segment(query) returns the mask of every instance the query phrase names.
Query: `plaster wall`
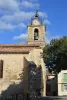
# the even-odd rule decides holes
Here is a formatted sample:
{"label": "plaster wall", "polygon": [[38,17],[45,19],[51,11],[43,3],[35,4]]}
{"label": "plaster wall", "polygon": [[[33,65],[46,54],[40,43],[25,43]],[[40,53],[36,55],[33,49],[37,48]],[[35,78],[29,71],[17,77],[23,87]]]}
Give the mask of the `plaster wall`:
{"label": "plaster wall", "polygon": [[40,64],[42,68],[42,86],[43,84],[42,95],[45,96],[46,96],[46,69],[44,68],[46,68],[42,57],[41,54],[43,52],[42,49],[35,49],[31,51],[29,55],[29,59],[27,60],[32,61],[36,64],[37,68]]}
{"label": "plaster wall", "polygon": [[22,81],[20,79],[20,74],[22,74],[24,66],[23,60],[24,62],[24,57],[27,57],[29,55],[25,54],[0,54],[0,59],[4,61],[3,66],[3,78],[0,79],[0,94],[3,90],[4,91],[12,84],[18,84]]}
{"label": "plaster wall", "polygon": [[[28,91],[28,69],[29,61],[32,61],[36,64],[37,68],[40,64],[42,68],[42,82],[43,86],[42,93],[43,96],[46,96],[46,74],[45,65],[43,61],[43,58],[41,56],[42,51],[43,53],[42,49],[34,49],[32,50],[31,50],[29,54],[0,54],[0,59],[4,61],[3,70],[3,77],[4,78],[0,79],[0,92],[1,94],[3,90],[4,91],[8,89],[11,84],[13,84],[17,85],[18,89],[27,93]],[[21,81],[20,76],[23,72],[23,79],[21,84]],[[12,86],[12,90],[13,92],[13,88]]]}
{"label": "plaster wall", "polygon": [[67,84],[67,82],[63,82],[63,76],[65,72],[67,75],[67,70],[65,70],[61,71],[58,75],[58,95],[61,96],[67,95],[67,91],[64,90],[62,86],[63,84]]}

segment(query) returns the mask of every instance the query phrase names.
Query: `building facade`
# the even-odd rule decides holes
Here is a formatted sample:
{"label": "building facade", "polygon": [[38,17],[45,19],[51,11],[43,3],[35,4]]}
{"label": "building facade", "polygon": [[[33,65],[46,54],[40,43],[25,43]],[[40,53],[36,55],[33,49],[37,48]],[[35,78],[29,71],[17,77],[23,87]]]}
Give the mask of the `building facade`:
{"label": "building facade", "polygon": [[16,94],[24,92],[25,93],[29,93],[28,82],[28,67],[30,66],[30,62],[33,62],[36,66],[38,69],[38,66],[41,66],[42,72],[42,85],[43,87],[41,91],[43,97],[44,96],[46,95],[46,72],[45,65],[43,61],[43,59],[41,55],[43,51],[42,52],[42,47],[45,46],[44,38],[46,30],[44,25],[41,23],[40,18],[38,14],[38,12],[36,12],[35,16],[32,18],[31,23],[32,24],[28,25],[28,44],[20,44],[12,45],[14,44],[7,45],[9,44],[3,45],[1,43],[0,48],[0,94],[13,95],[16,93]]}
{"label": "building facade", "polygon": [[67,97],[67,70],[62,70],[58,75],[58,95],[61,96],[65,96],[66,95]]}

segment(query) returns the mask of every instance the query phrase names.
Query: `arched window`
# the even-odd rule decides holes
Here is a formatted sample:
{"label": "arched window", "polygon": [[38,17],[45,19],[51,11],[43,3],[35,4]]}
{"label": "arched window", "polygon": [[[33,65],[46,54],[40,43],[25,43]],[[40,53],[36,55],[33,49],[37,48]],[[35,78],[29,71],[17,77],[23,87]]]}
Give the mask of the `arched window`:
{"label": "arched window", "polygon": [[34,40],[38,40],[39,36],[39,30],[36,28],[34,31]]}

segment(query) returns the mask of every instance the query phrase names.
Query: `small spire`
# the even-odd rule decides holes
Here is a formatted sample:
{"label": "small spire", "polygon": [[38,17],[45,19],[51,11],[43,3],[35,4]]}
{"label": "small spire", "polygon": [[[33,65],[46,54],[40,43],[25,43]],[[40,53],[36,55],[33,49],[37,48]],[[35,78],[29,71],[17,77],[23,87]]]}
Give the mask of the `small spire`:
{"label": "small spire", "polygon": [[36,12],[35,17],[39,17],[38,12],[38,10],[36,10]]}

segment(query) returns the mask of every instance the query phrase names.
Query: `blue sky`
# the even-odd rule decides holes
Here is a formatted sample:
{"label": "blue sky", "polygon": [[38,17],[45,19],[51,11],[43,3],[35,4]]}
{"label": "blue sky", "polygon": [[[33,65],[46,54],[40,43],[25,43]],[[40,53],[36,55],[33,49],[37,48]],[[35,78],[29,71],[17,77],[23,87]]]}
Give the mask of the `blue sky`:
{"label": "blue sky", "polygon": [[26,43],[27,41],[27,26],[30,22],[30,18],[35,14],[36,9],[40,10],[39,11],[40,16],[43,18],[43,23],[46,23],[47,30],[46,33],[46,42],[49,43],[49,41],[53,38],[59,38],[63,36],[67,36],[67,0],[0,0],[0,44],[13,44]]}

